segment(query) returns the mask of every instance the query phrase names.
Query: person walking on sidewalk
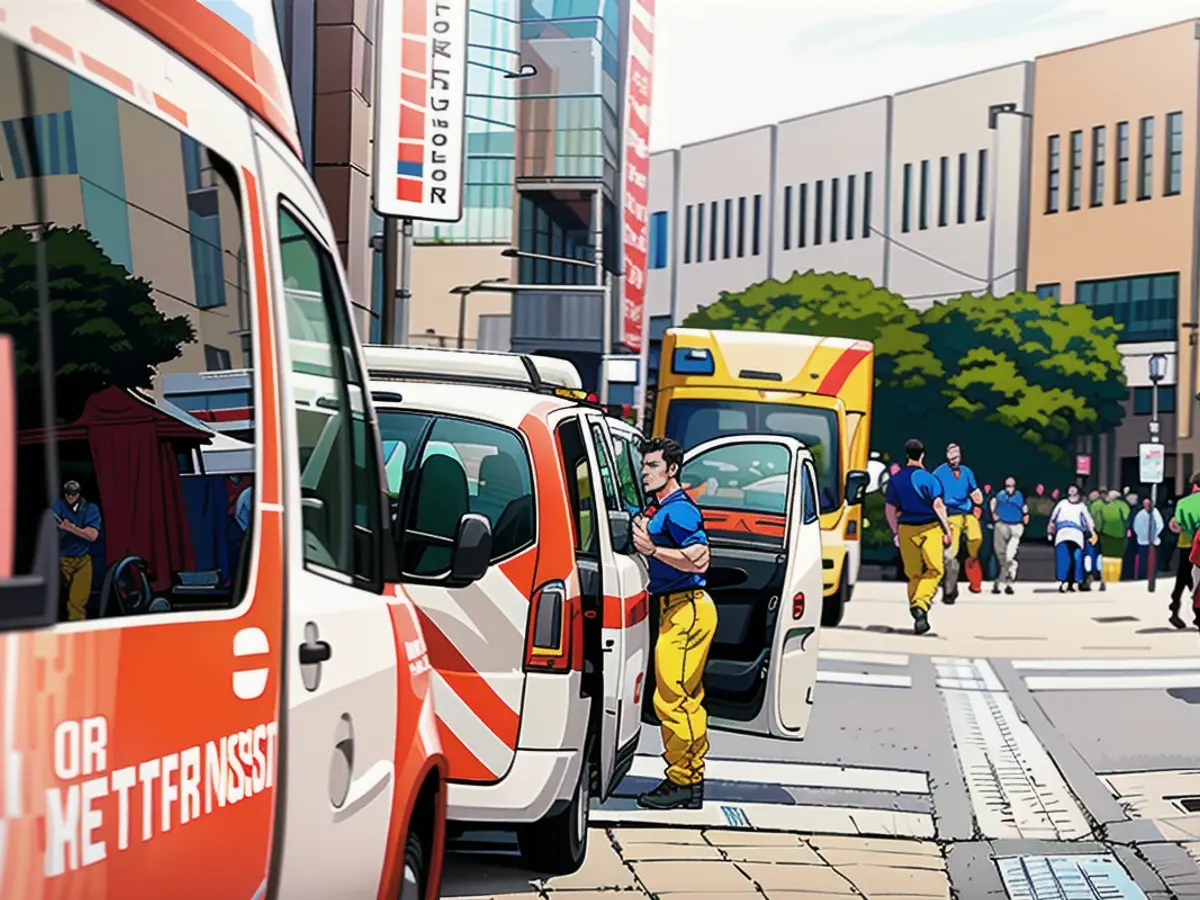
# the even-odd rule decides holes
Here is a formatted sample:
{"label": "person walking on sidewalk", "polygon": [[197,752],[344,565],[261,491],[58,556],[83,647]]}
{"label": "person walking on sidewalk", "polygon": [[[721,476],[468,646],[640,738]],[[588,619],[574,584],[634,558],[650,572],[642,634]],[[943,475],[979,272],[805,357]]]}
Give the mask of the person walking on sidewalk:
{"label": "person walking on sidewalk", "polygon": [[1012,595],[1017,576],[1019,546],[1029,519],[1029,511],[1023,494],[1017,489],[1015,477],[1011,475],[1005,478],[1003,491],[990,500],[991,513],[995,523],[994,552],[1000,568],[993,586],[993,594],[1000,594],[1002,586],[1005,594]]}
{"label": "person walking on sidewalk", "polygon": [[1130,513],[1127,503],[1122,499],[1120,491],[1114,489],[1109,492],[1106,499],[1098,505],[1099,518],[1096,522],[1101,558],[1101,573],[1104,584],[1121,581],[1122,568],[1129,534],[1128,524]]}
{"label": "person walking on sidewalk", "polygon": [[921,441],[911,438],[905,445],[907,465],[890,478],[885,492],[886,518],[901,556],[908,584],[908,596],[915,634],[922,635],[930,630],[928,613],[943,576],[945,549],[951,543],[951,528],[939,480],[927,471],[924,466],[925,448]]}
{"label": "person walking on sidewalk", "polygon": [[962,463],[962,452],[959,444],[951,443],[946,447],[946,461],[932,473],[940,482],[951,529],[950,542],[946,547],[943,583],[943,603],[952,604],[957,600],[959,567],[958,557],[961,543],[965,537],[967,559],[964,567],[971,592],[982,592],[982,569],[979,559],[982,537],[980,518],[983,496],[973,471]]}
{"label": "person walking on sidewalk", "polygon": [[1060,581],[1060,592],[1075,591],[1077,586],[1082,585],[1084,572],[1082,552],[1088,538],[1095,530],[1095,525],[1077,486],[1072,484],[1068,487],[1066,497],[1059,501],[1051,514],[1047,529],[1048,535],[1055,543],[1056,579]]}
{"label": "person walking on sidewalk", "polygon": [[1190,553],[1195,536],[1200,530],[1200,471],[1191,476],[1191,493],[1176,503],[1173,515],[1168,524],[1169,529],[1178,535],[1177,544],[1178,561],[1175,582],[1170,596],[1169,621],[1172,626],[1178,629],[1185,629],[1187,625],[1180,615],[1183,597],[1185,592],[1190,594],[1195,588]]}
{"label": "person walking on sidewalk", "polygon": [[[1085,587],[1090,588],[1091,583],[1098,583],[1101,591],[1106,589],[1105,584],[1101,576],[1101,560],[1099,536],[1094,532],[1092,539],[1088,541],[1083,550],[1086,580]],[[1107,488],[1102,487],[1098,489],[1094,489],[1087,495],[1087,506],[1094,522],[1098,523],[1100,519],[1099,509],[1107,494]]]}
{"label": "person walking on sidewalk", "polygon": [[1145,579],[1149,576],[1150,554],[1151,548],[1159,546],[1164,525],[1160,511],[1152,506],[1151,498],[1144,498],[1142,506],[1135,514],[1132,521],[1132,532],[1137,544],[1133,576],[1135,580]]}
{"label": "person walking on sidewalk", "polygon": [[660,722],[666,768],[664,781],[637,799],[640,807],[657,810],[700,809],[703,804],[705,757],[709,749],[703,675],[717,625],[717,609],[706,589],[706,574],[711,558],[701,512],[677,480],[683,463],[683,448],[678,442],[662,437],[643,442],[642,482],[647,497],[652,498],[652,509],[634,520],[633,547],[648,560],[650,595],[659,608],[659,631],[654,650],[655,691],[653,705]]}

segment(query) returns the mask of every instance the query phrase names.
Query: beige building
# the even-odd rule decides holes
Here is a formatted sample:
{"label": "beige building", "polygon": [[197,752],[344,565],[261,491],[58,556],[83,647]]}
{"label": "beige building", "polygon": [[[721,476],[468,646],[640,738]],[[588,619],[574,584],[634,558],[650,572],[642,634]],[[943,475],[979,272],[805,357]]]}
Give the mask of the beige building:
{"label": "beige building", "polygon": [[[488,324],[502,326],[508,322],[511,305],[511,294],[479,291],[464,297],[449,292],[455,287],[474,285],[481,281],[503,278],[515,279],[513,260],[500,256],[506,246],[494,244],[418,244],[413,247],[412,288],[414,300],[410,314],[409,341],[414,344],[455,347],[458,341],[460,312],[463,313],[463,346],[467,349],[508,350],[507,339],[488,331]],[[480,341],[481,326],[485,340]]]}
{"label": "beige building", "polygon": [[1194,402],[1198,361],[1197,330],[1197,184],[1198,86],[1200,82],[1200,19],[1187,21],[1036,59],[1029,213],[1029,287],[1067,303],[1084,302],[1125,325],[1121,347],[1131,388],[1126,420],[1120,429],[1087,447],[1098,464],[1098,481],[1111,487],[1137,484],[1137,443],[1149,440],[1150,385],[1147,360],[1156,351],[1168,355],[1167,377],[1160,384],[1163,441],[1167,444],[1167,489],[1180,486],[1195,466],[1197,443]]}

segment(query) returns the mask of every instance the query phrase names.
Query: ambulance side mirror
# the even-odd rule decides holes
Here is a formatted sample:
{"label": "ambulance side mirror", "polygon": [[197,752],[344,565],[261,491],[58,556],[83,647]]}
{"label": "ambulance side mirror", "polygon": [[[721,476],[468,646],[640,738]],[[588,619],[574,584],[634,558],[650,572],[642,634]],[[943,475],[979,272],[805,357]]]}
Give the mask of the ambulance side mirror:
{"label": "ambulance side mirror", "polygon": [[633,552],[632,529],[632,518],[628,511],[609,511],[608,516],[611,539],[614,552],[618,554],[627,555]]}
{"label": "ambulance side mirror", "polygon": [[847,504],[853,506],[861,504],[870,485],[871,478],[869,471],[859,470],[853,470],[847,473],[845,488],[845,495]]}
{"label": "ambulance side mirror", "polygon": [[469,584],[479,580],[486,572],[490,564],[493,545],[493,537],[489,520],[482,515],[467,513],[461,517],[455,535],[452,555],[450,580],[456,584]]}

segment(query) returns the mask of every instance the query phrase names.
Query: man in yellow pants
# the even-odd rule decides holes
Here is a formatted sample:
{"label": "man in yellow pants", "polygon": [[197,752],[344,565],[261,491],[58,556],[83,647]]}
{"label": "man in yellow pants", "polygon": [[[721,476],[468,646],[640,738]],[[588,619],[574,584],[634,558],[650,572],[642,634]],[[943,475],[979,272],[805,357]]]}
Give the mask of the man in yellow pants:
{"label": "man in yellow pants", "polygon": [[900,553],[908,584],[908,594],[915,635],[929,632],[928,613],[943,576],[944,554],[951,541],[951,527],[948,519],[940,482],[924,468],[925,447],[921,441],[912,438],[905,445],[907,465],[889,479],[885,494],[887,520]]}
{"label": "man in yellow pants", "polygon": [[652,497],[652,508],[634,521],[634,547],[648,559],[650,593],[660,612],[660,626],[655,648],[655,679],[654,708],[662,726],[666,775],[661,784],[637,800],[646,809],[700,809],[703,803],[704,758],[709,748],[702,678],[717,624],[717,610],[705,587],[710,555],[701,512],[681,486],[678,477],[683,461],[683,447],[671,439],[657,438],[643,443],[642,481],[648,497]]}
{"label": "man in yellow pants", "polygon": [[967,553],[965,568],[971,593],[981,593],[983,572],[979,559],[983,538],[980,516],[982,510],[983,496],[973,471],[962,462],[962,450],[956,443],[949,443],[946,449],[946,461],[931,473],[940,483],[951,531],[951,539],[946,548],[942,599],[945,604],[955,604],[958,594],[959,563],[958,558],[961,543],[965,541]]}
{"label": "man in yellow pants", "polygon": [[99,509],[82,497],[80,484],[73,480],[64,483],[62,497],[55,501],[52,508],[59,531],[60,570],[67,587],[68,620],[73,621],[85,620],[87,616],[87,605],[92,590],[93,568],[91,557],[92,545],[98,540],[101,526],[101,515]]}

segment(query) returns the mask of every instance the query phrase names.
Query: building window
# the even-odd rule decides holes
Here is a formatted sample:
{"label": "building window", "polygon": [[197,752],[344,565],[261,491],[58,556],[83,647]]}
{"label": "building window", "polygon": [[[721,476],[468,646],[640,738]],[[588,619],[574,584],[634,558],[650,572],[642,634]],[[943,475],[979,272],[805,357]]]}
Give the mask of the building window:
{"label": "building window", "polygon": [[911,219],[910,215],[911,199],[912,163],[905,163],[903,169],[902,192],[902,232],[907,233],[911,230]]}
{"label": "building window", "polygon": [[1117,166],[1114,202],[1119,205],[1126,202],[1128,198],[1128,188],[1130,153],[1130,129],[1128,121],[1117,123]]}
{"label": "building window", "polygon": [[1181,191],[1182,185],[1183,139],[1183,114],[1178,112],[1167,114],[1167,163],[1165,175],[1165,187],[1164,194],[1168,196],[1178,195]]}
{"label": "building window", "polygon": [[950,191],[950,179],[949,160],[948,156],[941,156],[939,163],[939,199],[938,222],[939,227],[945,227],[948,223],[949,197]]}
{"label": "building window", "polygon": [[[200,145],[188,135],[180,135],[184,178],[187,192],[188,222],[193,270],[193,281],[197,308],[210,309],[226,305],[226,287],[224,269],[222,233],[219,205],[221,186],[207,162]],[[85,150],[85,161],[89,154]]]}
{"label": "building window", "polygon": [[1059,212],[1060,194],[1061,162],[1061,135],[1049,135],[1048,142],[1047,196],[1046,203],[1046,214],[1053,214]]}
{"label": "building window", "polygon": [[1056,301],[1060,300],[1061,292],[1059,283],[1047,283],[1043,284],[1039,284],[1036,289],[1037,296],[1041,299],[1052,299]]}
{"label": "building window", "polygon": [[1110,317],[1124,327],[1119,339],[1123,342],[1139,342],[1173,340],[1177,338],[1179,290],[1179,272],[1076,282],[1076,301],[1093,308],[1098,317]]}
{"label": "building window", "polygon": [[[1135,416],[1149,416],[1153,414],[1154,396],[1154,387],[1135,387],[1132,392],[1133,396],[1133,410]],[[1176,385],[1160,385],[1158,389],[1158,413],[1163,414],[1176,413]]]}
{"label": "building window", "polygon": [[853,240],[855,235],[856,176],[854,174],[847,176],[846,191],[846,213],[845,236],[845,240]]}
{"label": "building window", "polygon": [[718,245],[719,211],[718,201],[712,201],[710,205],[710,219],[711,217],[709,236],[709,261],[715,261],[718,257]]}
{"label": "building window", "polygon": [[746,235],[746,197],[738,197],[737,249],[737,257],[742,259],[745,255]]}
{"label": "building window", "polygon": [[988,149],[979,149],[978,154],[978,161],[976,203],[976,221],[984,221],[986,217],[987,189]]}
{"label": "building window", "polygon": [[[668,214],[665,210],[652,213],[650,222],[648,255],[649,259],[649,268],[653,270],[665,269],[668,264]],[[690,231],[690,216],[688,223]],[[690,215],[690,206],[688,210]]]}
{"label": "building window", "polygon": [[1102,205],[1105,191],[1105,175],[1107,158],[1106,135],[1106,126],[1095,126],[1092,131],[1091,199],[1089,204],[1093,207],[1098,207]]}
{"label": "building window", "polygon": [[1154,117],[1148,116],[1139,120],[1139,135],[1138,200],[1150,199],[1152,195],[1153,181]]}
{"label": "building window", "polygon": [[685,211],[685,227],[684,250],[684,264],[690,264],[692,260],[693,222],[693,205],[687,205]]}
{"label": "building window", "polygon": [[752,256],[759,256],[761,249],[761,231],[762,209],[762,194],[755,194],[753,204]]}
{"label": "building window", "polygon": [[722,254],[724,259],[731,259],[732,247],[733,209],[733,202],[731,198],[724,201],[723,220],[723,241]]}
{"label": "building window", "polygon": [[808,183],[799,185],[798,217],[797,248],[803,248],[807,246],[807,225],[808,217],[807,213],[808,199]]}
{"label": "building window", "polygon": [[1083,143],[1083,135],[1081,129],[1070,132],[1070,161],[1068,191],[1069,196],[1068,209],[1073,211],[1079,209],[1081,205],[1082,189]]}
{"label": "building window", "polygon": [[205,344],[204,348],[205,362],[207,371],[224,371],[232,369],[231,352],[227,349]]}
{"label": "building window", "polygon": [[789,184],[784,190],[783,210],[782,221],[783,239],[782,248],[785,250],[791,250],[792,216],[793,188]]}
{"label": "building window", "polygon": [[930,165],[928,160],[922,160],[920,171],[920,185],[918,217],[919,225],[919,230],[926,230],[928,226],[928,213]]}
{"label": "building window", "polygon": [[839,235],[839,178],[832,178],[830,184],[830,243],[837,242]]}
{"label": "building window", "polygon": [[696,205],[696,232],[695,255],[695,261],[699,263],[704,261],[705,214],[705,205],[702,203]]}
{"label": "building window", "polygon": [[817,181],[815,185],[814,208],[814,218],[813,241],[814,245],[818,245],[822,244],[823,234],[824,181]]}
{"label": "building window", "polygon": [[956,220],[958,224],[964,224],[966,220],[968,181],[968,158],[966,153],[960,153],[958,157],[958,183]]}
{"label": "building window", "polygon": [[864,174],[863,191],[863,219],[862,238],[869,238],[871,235],[872,223],[871,219],[872,207],[873,179],[873,172],[868,171]]}

